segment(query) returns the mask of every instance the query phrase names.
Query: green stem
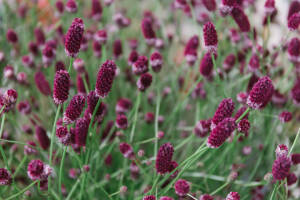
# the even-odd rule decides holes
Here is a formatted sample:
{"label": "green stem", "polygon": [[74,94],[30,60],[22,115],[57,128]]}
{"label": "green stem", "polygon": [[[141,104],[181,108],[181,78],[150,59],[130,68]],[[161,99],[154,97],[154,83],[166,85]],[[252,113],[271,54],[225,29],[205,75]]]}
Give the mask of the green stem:
{"label": "green stem", "polygon": [[14,199],[18,199],[16,197],[20,196],[21,195],[25,192],[40,180],[37,180],[35,181],[19,192],[7,198],[6,200]]}
{"label": "green stem", "polygon": [[152,187],[150,193],[153,194],[154,190],[155,189],[157,184],[160,177],[160,175],[157,175],[155,179]]}
{"label": "green stem", "polygon": [[[49,166],[53,165],[52,164],[52,158],[54,142],[55,139],[56,125],[59,115],[62,104],[59,104],[57,108],[57,109],[53,125],[52,129],[51,138],[50,148],[49,157]],[[51,176],[49,176],[48,181],[48,191],[49,195],[48,199],[50,198],[51,184]]]}
{"label": "green stem", "polygon": [[225,183],[218,188],[209,195],[213,195],[212,196],[216,194],[228,185],[229,185],[230,182],[227,182]]}
{"label": "green stem", "polygon": [[278,182],[277,182],[274,188],[270,197],[270,200],[273,200],[276,194],[278,187]]}
{"label": "green stem", "polygon": [[[1,154],[3,158],[5,165],[8,171],[9,170],[10,172],[9,168],[7,158],[3,149],[2,145],[0,145],[0,148]],[[2,117],[1,123],[0,134],[0,138],[2,138],[2,137],[4,126],[6,116],[5,112]]]}
{"label": "green stem", "polygon": [[134,118],[132,127],[130,135],[130,143],[132,143],[134,135],[136,124],[137,123],[138,111],[141,99],[141,92],[138,92],[138,95],[135,109]]}
{"label": "green stem", "polygon": [[299,139],[300,132],[300,128],[299,128],[296,136],[293,143],[291,148],[290,149],[289,153],[287,154],[290,155],[291,154],[296,144],[298,139]]}
{"label": "green stem", "polygon": [[249,106],[244,112],[236,121],[236,123],[240,122],[250,111],[251,110]]}
{"label": "green stem", "polygon": [[[157,97],[156,113],[155,114],[155,138],[158,138],[158,119],[159,115],[160,103],[160,99],[161,98]],[[155,142],[154,145],[154,156],[156,157],[158,146],[158,141],[157,139],[153,142]],[[159,95],[159,92],[156,93]]]}
{"label": "green stem", "polygon": [[63,172],[62,174],[63,170],[63,168],[66,152],[68,147],[67,145],[64,149],[60,165],[59,176],[59,185],[60,197],[62,200],[62,180]]}
{"label": "green stem", "polygon": [[67,200],[69,200],[72,196],[72,195],[75,191],[75,190],[80,182],[80,178],[78,178],[78,179],[74,185],[73,186],[71,190],[66,199]]}
{"label": "green stem", "polygon": [[14,179],[15,178],[19,171],[20,171],[24,164],[27,159],[27,155],[26,154],[16,169],[13,175]]}
{"label": "green stem", "polygon": [[68,69],[68,73],[70,73],[72,67],[73,59],[74,58],[70,57],[70,61]]}

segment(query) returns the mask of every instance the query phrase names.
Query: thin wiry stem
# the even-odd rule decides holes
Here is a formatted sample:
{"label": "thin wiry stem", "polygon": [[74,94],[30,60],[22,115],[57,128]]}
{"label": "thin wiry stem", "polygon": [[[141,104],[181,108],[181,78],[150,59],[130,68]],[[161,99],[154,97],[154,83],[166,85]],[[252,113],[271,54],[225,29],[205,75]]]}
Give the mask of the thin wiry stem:
{"label": "thin wiry stem", "polygon": [[140,105],[141,97],[141,92],[138,92],[137,102],[136,103],[134,116],[133,123],[130,135],[130,143],[132,143],[135,131],[136,124],[137,122],[138,110]]}
{"label": "thin wiry stem", "polygon": [[62,200],[62,180],[63,172],[62,174],[63,170],[64,163],[66,152],[68,147],[66,146],[64,149],[60,165],[59,176],[59,185],[60,197]]}
{"label": "thin wiry stem", "polygon": [[35,181],[19,192],[7,198],[6,200],[14,199],[18,199],[16,197],[20,196],[21,195],[34,185],[40,180],[37,180]]}

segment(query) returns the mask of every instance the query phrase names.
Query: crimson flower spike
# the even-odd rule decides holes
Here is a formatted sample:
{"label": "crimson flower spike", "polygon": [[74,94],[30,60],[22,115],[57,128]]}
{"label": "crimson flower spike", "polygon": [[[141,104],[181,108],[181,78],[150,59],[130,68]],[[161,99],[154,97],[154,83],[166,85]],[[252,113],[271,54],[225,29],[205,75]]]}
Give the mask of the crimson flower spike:
{"label": "crimson flower spike", "polygon": [[75,18],[72,23],[66,35],[65,40],[65,51],[69,57],[75,57],[78,55],[80,48],[81,42],[83,37],[84,29],[84,24],[82,19],[80,18]]}
{"label": "crimson flower spike", "polygon": [[204,25],[203,30],[204,42],[206,50],[211,53],[215,53],[217,52],[218,38],[217,33],[215,27],[211,22],[208,22]]}
{"label": "crimson flower spike", "polygon": [[171,143],[164,143],[159,149],[156,157],[156,161],[155,165],[157,173],[161,174],[165,174],[165,173],[169,172],[169,169],[171,165],[173,153],[174,151],[173,145],[172,147]]}
{"label": "crimson flower spike", "polygon": [[247,16],[244,12],[240,7],[234,7],[231,12],[231,15],[236,23],[239,27],[242,32],[249,32],[250,30],[250,24],[249,20]]}
{"label": "crimson flower spike", "polygon": [[70,77],[67,71],[63,70],[60,70],[56,72],[54,80],[53,95],[54,102],[57,104],[61,104],[67,100],[68,99],[70,84]]}

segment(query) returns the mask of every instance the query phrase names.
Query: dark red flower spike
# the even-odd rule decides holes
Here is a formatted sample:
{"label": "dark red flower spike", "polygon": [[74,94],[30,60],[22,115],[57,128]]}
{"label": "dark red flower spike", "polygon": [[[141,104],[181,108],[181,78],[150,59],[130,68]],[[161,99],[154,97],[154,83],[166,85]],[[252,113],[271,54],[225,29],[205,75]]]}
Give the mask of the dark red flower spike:
{"label": "dark red flower spike", "polygon": [[171,143],[166,143],[161,146],[160,147],[157,154],[156,159],[155,167],[157,172],[157,173],[161,174],[165,174],[165,173],[169,172],[169,170],[171,163],[173,155],[174,149]]}
{"label": "dark red flower spike", "polygon": [[204,42],[206,50],[210,53],[214,53],[217,52],[218,38],[217,33],[215,27],[211,22],[207,22],[204,26],[203,28],[203,32]]}
{"label": "dark red flower spike", "polygon": [[52,93],[49,83],[46,79],[45,74],[44,76],[43,72],[39,71],[35,73],[34,78],[36,86],[42,94],[46,96],[50,96]]}
{"label": "dark red flower spike", "polygon": [[64,70],[59,70],[61,71],[56,72],[54,80],[53,93],[53,98],[55,103],[57,104],[61,104],[67,100],[68,99],[70,84],[70,77],[68,72]]}
{"label": "dark red flower spike", "polygon": [[212,119],[211,128],[212,129],[213,129],[222,121],[226,118],[231,117],[234,111],[235,107],[235,105],[232,99],[230,98],[225,98],[227,99],[223,99],[220,103]]}
{"label": "dark red flower spike", "polygon": [[240,7],[234,7],[231,12],[231,15],[236,23],[239,27],[239,29],[243,32],[249,32],[250,30],[250,23],[247,16],[244,12]]}
{"label": "dark red flower spike", "polygon": [[76,119],[80,117],[82,111],[85,105],[85,97],[82,95],[78,94],[73,97],[70,102],[64,113],[63,121],[65,124],[69,124],[75,122]]}
{"label": "dark red flower spike", "polygon": [[43,150],[47,150],[49,148],[50,144],[50,140],[47,135],[46,131],[43,127],[39,126],[35,126],[35,131],[36,137],[39,142],[40,145]]}
{"label": "dark red flower spike", "polygon": [[142,74],[139,78],[137,82],[137,86],[139,90],[143,92],[144,91],[151,85],[152,81],[152,75],[149,73],[146,73]]}
{"label": "dark red flower spike", "polygon": [[[67,33],[65,37],[65,51],[69,57],[77,57],[78,54],[80,49],[81,42],[83,37],[84,29],[84,25],[83,20],[79,18],[75,18],[72,22],[71,26],[69,28]],[[67,1],[69,2],[71,0]]]}
{"label": "dark red flower spike", "polygon": [[156,36],[156,35],[153,29],[152,25],[152,21],[148,18],[144,18],[141,23],[141,29],[145,39],[146,39],[146,43],[149,45],[153,45],[155,44]]}
{"label": "dark red flower spike", "polygon": [[75,141],[76,145],[80,146],[84,146],[86,145],[86,141],[88,133],[89,124],[89,120],[84,118],[79,118],[78,120],[77,118],[75,129]]}

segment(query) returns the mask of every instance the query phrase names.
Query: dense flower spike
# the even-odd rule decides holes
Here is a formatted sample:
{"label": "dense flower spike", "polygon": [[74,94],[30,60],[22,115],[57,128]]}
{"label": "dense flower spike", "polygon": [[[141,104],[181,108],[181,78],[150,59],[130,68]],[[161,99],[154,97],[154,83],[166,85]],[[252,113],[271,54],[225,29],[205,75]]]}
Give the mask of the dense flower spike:
{"label": "dense flower spike", "polygon": [[64,123],[68,124],[72,123],[78,118],[79,118],[82,111],[84,107],[85,103],[85,97],[83,95],[77,94],[79,95],[75,95],[71,100],[70,103],[66,109],[64,114],[63,121]]}
{"label": "dense flower spike", "polygon": [[300,106],[300,78],[298,78],[298,81],[297,79],[291,91],[291,97],[292,95],[293,102],[296,106]]}
{"label": "dense flower spike", "polygon": [[211,131],[210,126],[211,128],[211,120],[209,119],[207,120],[202,120],[198,121],[194,129],[194,132],[196,136],[200,137],[204,137]]}
{"label": "dense flower spike", "polygon": [[292,31],[294,31],[298,29],[300,22],[300,13],[296,13],[292,15],[288,20],[288,28]]}
{"label": "dense flower spike", "polygon": [[34,33],[37,45],[39,45],[39,46],[44,44],[46,40],[45,37],[43,30],[40,28],[35,28],[34,31]]}
{"label": "dense flower spike", "polygon": [[251,57],[249,63],[249,71],[253,72],[257,71],[260,67],[260,61],[259,57],[255,52]]}
{"label": "dense flower spike", "polygon": [[224,200],[240,200],[240,195],[236,192],[230,192],[226,197],[226,199]]}
{"label": "dense flower spike", "polygon": [[288,151],[289,151],[287,146],[283,144],[279,144],[276,148],[275,153],[276,154],[276,158],[280,157],[281,156],[288,156]]}
{"label": "dense flower spike", "polygon": [[8,112],[13,109],[14,109],[18,96],[18,92],[17,94],[16,90],[12,89],[9,89],[3,94],[0,93],[0,110],[4,108],[3,112]]}
{"label": "dense flower spike", "polygon": [[68,72],[64,70],[61,70],[56,72],[54,80],[53,93],[53,98],[55,103],[57,104],[61,104],[65,102],[68,98],[70,85],[70,77]]}
{"label": "dense flower spike", "polygon": [[111,60],[108,60],[104,63],[103,63],[98,73],[97,78],[95,89],[96,95],[100,97],[100,98],[104,98],[107,96],[111,89],[116,73],[117,68],[115,63]]}
{"label": "dense flower spike", "polygon": [[204,39],[205,47],[206,48],[208,52],[212,53],[217,51],[218,39],[217,33],[215,27],[211,22],[208,22],[204,25],[203,30],[203,35]]}
{"label": "dense flower spike", "polygon": [[116,123],[115,123],[117,128],[122,129],[126,129],[128,126],[128,121],[126,115],[122,114],[118,114],[116,118]]}
{"label": "dense flower spike", "polygon": [[93,19],[98,21],[99,20],[101,19],[102,15],[102,8],[101,4],[99,0],[92,0],[92,10],[91,14]]}
{"label": "dense flower spike", "polygon": [[64,11],[64,4],[62,0],[57,0],[55,4],[57,10],[61,15]]}
{"label": "dense flower spike", "polygon": [[160,71],[162,67],[163,61],[162,55],[157,51],[153,53],[152,53],[150,57],[150,64],[152,68],[152,69],[154,72],[158,72]]}
{"label": "dense flower spike", "polygon": [[231,12],[231,15],[236,23],[239,27],[239,29],[243,32],[249,32],[250,30],[250,23],[247,16],[244,12],[240,7],[234,7]]}
{"label": "dense flower spike", "polygon": [[18,42],[18,36],[14,30],[12,29],[8,29],[6,35],[6,37],[9,42],[14,44]]}
{"label": "dense flower spike", "polygon": [[139,90],[143,92],[144,91],[151,85],[152,81],[152,75],[149,73],[146,73],[142,74],[139,78],[137,82],[137,86]]}
{"label": "dense flower spike", "polygon": [[37,140],[38,140],[40,145],[42,149],[46,150],[48,149],[50,145],[50,141],[47,135],[46,130],[42,127],[40,126],[36,126],[35,128],[35,132]]}
{"label": "dense flower spike", "polygon": [[123,52],[122,45],[122,44],[121,40],[117,39],[119,40],[115,40],[113,44],[113,54],[116,60],[117,59],[122,55]]}
{"label": "dense flower spike", "polygon": [[147,195],[149,196],[144,196],[142,200],[156,200],[156,197],[153,195]]}
{"label": "dense flower spike", "polygon": [[128,65],[131,66],[138,60],[139,55],[137,51],[136,50],[132,50],[128,57]]}
{"label": "dense flower spike", "polygon": [[233,118],[225,118],[224,120],[219,123],[218,124],[211,132],[208,138],[207,142],[207,146],[211,148],[217,148],[222,145],[225,141],[231,134],[235,129],[236,127],[235,119]]}
{"label": "dense flower spike", "polygon": [[248,131],[250,128],[250,122],[246,119],[242,119],[238,124],[238,131],[244,133],[246,135],[248,135]]}
{"label": "dense flower spike", "polygon": [[43,180],[47,179],[50,174],[51,176],[52,170],[50,166],[45,164],[40,160],[31,160],[29,164],[28,163],[27,172],[29,178],[34,181],[35,180]]}
{"label": "dense flower spike", "polygon": [[260,109],[264,108],[271,99],[274,91],[274,87],[272,81],[269,77],[265,76],[265,77],[259,79],[255,84],[250,92],[249,96],[247,100],[247,105],[253,109]]}
{"label": "dense flower spike", "polygon": [[70,134],[67,128],[68,127],[63,126],[59,126],[58,128],[57,126],[56,132],[56,136],[57,136],[59,141],[63,144],[65,145],[69,145],[71,142],[71,132]]}
{"label": "dense flower spike", "polygon": [[156,35],[153,29],[151,20],[148,18],[144,18],[141,23],[141,29],[145,39],[146,39],[146,43],[149,45],[154,45],[156,39]]}
{"label": "dense flower spike", "polygon": [[282,180],[286,178],[288,176],[291,165],[291,159],[289,157],[285,156],[278,156],[276,160],[275,160],[273,164],[272,169],[273,178],[276,180]]}
{"label": "dense flower spike", "polygon": [[214,200],[213,197],[208,194],[203,194],[205,195],[201,195],[199,199],[200,200]]}
{"label": "dense flower spike", "polygon": [[132,70],[134,74],[139,75],[140,75],[147,72],[148,70],[148,58],[145,56],[139,56],[137,60],[132,66]]}
{"label": "dense flower spike", "polygon": [[80,118],[76,121],[75,132],[75,141],[76,145],[81,146],[85,146],[86,142],[86,140],[88,133],[89,124],[89,120],[88,120],[84,118]]}
{"label": "dense flower spike", "polygon": [[131,145],[127,144],[129,143],[121,142],[123,143],[120,143],[119,147],[120,151],[123,155],[125,158],[132,158],[134,157],[134,153],[132,148]]}
{"label": "dense flower spike", "polygon": [[4,168],[0,168],[0,185],[10,185],[12,181],[12,178],[8,170]]}
{"label": "dense flower spike", "polygon": [[169,170],[171,163],[174,150],[174,149],[171,143],[166,143],[161,146],[160,147],[157,154],[156,158],[156,162],[155,165],[157,173],[161,174],[165,174],[165,173],[169,172]]}
{"label": "dense flower spike", "polygon": [[294,165],[300,164],[300,153],[296,153],[291,155],[291,159]]}
{"label": "dense flower spike", "polygon": [[175,183],[174,185],[175,191],[175,193],[179,196],[184,196],[189,193],[190,189],[190,185],[186,180],[182,179],[178,179]]}
{"label": "dense flower spike", "polygon": [[[79,18],[75,18],[72,22],[72,23],[65,37],[65,51],[69,57],[75,57],[77,56],[79,52],[82,39],[83,38],[84,26],[83,20]],[[69,2],[71,0],[67,1]]]}
{"label": "dense flower spike", "polygon": [[299,12],[300,10],[300,2],[297,0],[293,0],[290,5],[287,18],[288,19],[294,14]]}
{"label": "dense flower spike", "polygon": [[132,106],[132,102],[128,99],[126,98],[123,98],[119,99],[116,105],[115,109],[117,114],[125,113],[129,111],[130,110]]}
{"label": "dense flower spike", "polygon": [[226,118],[231,117],[234,111],[235,107],[235,105],[232,99],[230,98],[225,98],[227,99],[223,99],[220,103],[212,119],[211,126],[212,130],[214,128],[222,121]]}
{"label": "dense flower spike", "polygon": [[216,7],[216,1],[214,0],[202,0],[203,5],[204,5],[207,10],[212,11],[216,10],[217,5]]}
{"label": "dense flower spike", "polygon": [[230,13],[235,5],[236,1],[237,0],[222,0],[221,9],[220,7],[220,12],[222,16],[225,16]]}
{"label": "dense flower spike", "polygon": [[66,3],[66,10],[71,13],[76,13],[77,11],[77,4],[75,0],[68,0]]}
{"label": "dense flower spike", "polygon": [[291,61],[296,63],[299,62],[300,62],[300,41],[299,39],[295,37],[296,38],[292,38],[288,45],[288,56]]}
{"label": "dense flower spike", "polygon": [[36,86],[42,94],[46,96],[50,96],[52,93],[49,83],[46,79],[45,74],[44,76],[43,72],[39,71],[35,73],[34,78]]}
{"label": "dense flower spike", "polygon": [[288,111],[283,111],[279,114],[278,118],[279,116],[279,119],[282,123],[286,123],[291,121],[292,119],[292,113]]}
{"label": "dense flower spike", "polygon": [[187,62],[190,66],[194,65],[195,61],[196,63],[197,57],[197,50],[199,46],[199,39],[197,35],[193,35],[195,36],[191,37],[185,47],[184,51],[184,55]]}
{"label": "dense flower spike", "polygon": [[216,55],[208,52],[204,56],[201,60],[199,68],[200,74],[207,78],[209,78],[212,74],[214,65],[213,67],[213,64],[212,55],[216,57]]}
{"label": "dense flower spike", "polygon": [[297,177],[294,173],[290,173],[287,177],[287,184],[288,186],[292,185],[297,182],[298,178]]}

